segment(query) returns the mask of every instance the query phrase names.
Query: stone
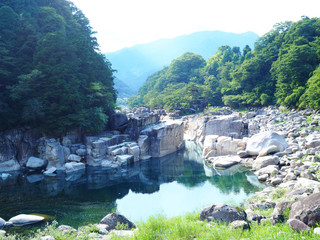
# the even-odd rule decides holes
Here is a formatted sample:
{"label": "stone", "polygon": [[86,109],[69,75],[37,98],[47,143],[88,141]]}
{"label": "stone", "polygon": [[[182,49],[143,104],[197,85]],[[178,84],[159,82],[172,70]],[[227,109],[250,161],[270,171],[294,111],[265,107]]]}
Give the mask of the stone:
{"label": "stone", "polygon": [[77,155],[73,154],[70,154],[68,157],[68,161],[73,162],[80,162],[81,161],[81,157]]}
{"label": "stone", "polygon": [[59,170],[64,170],[65,158],[64,151],[64,147],[55,139],[42,139],[42,141],[39,145],[38,149],[40,153],[40,158],[44,159],[48,161],[48,165],[47,168],[54,167],[55,167]]}
{"label": "stone", "polygon": [[128,153],[129,155],[133,155],[134,157],[134,161],[136,161],[134,162],[139,161],[140,157],[140,147],[138,146],[132,146],[134,147],[129,147],[128,149]]}
{"label": "stone", "polygon": [[100,224],[105,224],[108,226],[106,227],[107,231],[108,231],[116,229],[117,224],[122,224],[124,227],[123,231],[124,230],[130,230],[134,228],[136,228],[135,224],[130,221],[122,215],[117,213],[113,213],[106,215],[100,222]]}
{"label": "stone", "polygon": [[46,167],[47,163],[47,161],[40,158],[32,157],[30,157],[27,162],[26,166],[27,168],[36,169],[42,169]]}
{"label": "stone", "polygon": [[76,154],[82,157],[86,156],[87,152],[87,150],[85,149],[77,149],[76,152]]}
{"label": "stone", "polygon": [[247,220],[250,221],[257,221],[258,223],[262,222],[260,221],[265,218],[265,217],[259,214],[255,213],[250,209],[246,209],[245,211],[247,215]]}
{"label": "stone", "polygon": [[314,229],[314,234],[319,235],[320,235],[320,227],[318,227]]}
{"label": "stone", "polygon": [[145,156],[149,155],[149,150],[150,146],[149,137],[146,135],[140,135],[138,139],[138,144],[140,148],[140,154],[141,156]]}
{"label": "stone", "polygon": [[231,222],[231,226],[236,229],[239,229],[240,228],[244,230],[249,229],[250,229],[250,226],[246,221],[242,220],[238,220]]}
{"label": "stone", "polygon": [[6,233],[6,231],[2,230],[0,230],[0,237],[5,237]]}
{"label": "stone", "polygon": [[285,150],[288,146],[287,142],[286,142],[285,138],[274,132],[270,131],[265,131],[267,132],[261,132],[253,136],[248,140],[246,150],[247,153],[252,156],[258,156],[258,155],[262,156],[267,155],[271,153],[281,152]]}
{"label": "stone", "polygon": [[46,236],[41,237],[41,240],[55,240],[55,238],[51,236],[48,235]]}
{"label": "stone", "polygon": [[3,229],[6,223],[6,221],[0,217],[0,229]]}
{"label": "stone", "polygon": [[259,176],[262,175],[266,174],[270,175],[273,174],[277,174],[279,171],[279,167],[276,165],[269,165],[269,166],[262,168],[255,172],[255,174]]}
{"label": "stone", "polygon": [[44,172],[43,173],[44,175],[53,176],[56,174],[54,173],[58,170],[54,167],[52,167],[48,169]]}
{"label": "stone", "polygon": [[283,181],[283,179],[278,177],[277,177],[275,179],[274,177],[271,181],[271,184],[274,186],[281,184]]}
{"label": "stone", "polygon": [[126,115],[127,114],[122,113],[118,112],[120,113],[115,113],[110,116],[108,124],[109,124],[111,130],[117,130],[122,132],[127,128],[128,124],[128,119]]}
{"label": "stone", "polygon": [[200,217],[201,221],[218,221],[222,223],[230,223],[236,220],[246,220],[246,214],[244,210],[238,207],[234,207],[223,204],[219,204],[217,205],[213,205],[209,207],[203,209],[201,213],[200,212]]}
{"label": "stone", "polygon": [[279,158],[276,156],[265,156],[263,157],[259,157],[253,162],[253,166],[251,166],[255,169],[260,169],[266,167],[270,165],[275,165],[279,164]]}
{"label": "stone", "polygon": [[32,224],[40,222],[44,220],[44,217],[35,215],[23,214],[21,214],[9,219],[9,222],[12,222],[14,226],[23,226]]}
{"label": "stone", "polygon": [[314,193],[307,197],[296,202],[292,204],[290,213],[289,218],[292,219],[297,219],[301,221],[307,225],[311,227],[315,225],[316,223],[320,221],[320,193]]}
{"label": "stone", "polygon": [[2,172],[6,172],[17,171],[21,169],[21,167],[19,163],[15,160],[7,160],[9,161],[1,162],[0,163],[0,171]]}
{"label": "stone", "polygon": [[87,166],[83,163],[71,162],[65,164],[66,173],[68,173],[76,171],[84,170],[86,167]]}
{"label": "stone", "polygon": [[107,231],[108,225],[106,224],[96,224],[98,225],[94,225],[99,229],[99,233],[104,235],[108,233],[108,229]]}
{"label": "stone", "polygon": [[241,162],[241,158],[236,155],[232,156],[225,156],[213,157],[209,158],[210,163],[211,163],[214,168],[228,168],[233,166]]}
{"label": "stone", "polygon": [[119,162],[120,165],[126,165],[130,164],[134,162],[134,156],[132,155],[119,155],[116,157],[116,161]]}
{"label": "stone", "polygon": [[287,222],[288,225],[293,229],[301,232],[302,231],[306,231],[310,229],[310,227],[301,221],[297,219],[289,219]]}
{"label": "stone", "polygon": [[76,233],[78,231],[70,226],[66,225],[59,225],[61,226],[57,227],[57,230],[62,232],[63,236],[64,235],[72,233]]}
{"label": "stone", "polygon": [[43,174],[31,174],[33,175],[29,175],[26,177],[28,182],[31,183],[41,182],[45,178]]}

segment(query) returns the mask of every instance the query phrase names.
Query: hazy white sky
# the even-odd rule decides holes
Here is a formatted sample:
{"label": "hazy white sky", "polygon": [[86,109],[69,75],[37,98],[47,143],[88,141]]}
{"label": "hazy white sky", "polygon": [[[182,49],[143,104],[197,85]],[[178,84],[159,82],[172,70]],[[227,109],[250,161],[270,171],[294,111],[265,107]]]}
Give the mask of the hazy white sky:
{"label": "hazy white sky", "polygon": [[205,30],[218,30],[239,33],[253,31],[261,36],[272,29],[273,25],[280,22],[288,21],[298,21],[302,16],[315,17],[320,17],[320,0],[270,0],[266,1],[252,0],[148,0],[72,0],[77,7],[81,9],[89,20],[94,30],[98,32],[97,37],[102,52],[110,52],[141,43],[147,43],[162,38],[172,38],[177,36]]}

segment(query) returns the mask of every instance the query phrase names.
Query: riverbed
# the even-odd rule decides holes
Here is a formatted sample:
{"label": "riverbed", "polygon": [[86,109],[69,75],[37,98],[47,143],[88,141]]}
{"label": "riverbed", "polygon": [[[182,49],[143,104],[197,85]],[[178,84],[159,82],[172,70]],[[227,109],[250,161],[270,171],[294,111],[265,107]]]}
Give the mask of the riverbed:
{"label": "riverbed", "polygon": [[20,213],[33,213],[49,215],[59,223],[69,225],[76,228],[90,223],[97,223],[108,213],[116,211],[122,214],[134,222],[147,220],[150,216],[160,214],[171,217],[185,214],[189,212],[198,211],[209,205],[220,203],[238,204],[245,201],[257,191],[261,190],[264,186],[260,184],[255,176],[244,166],[238,165],[227,170],[212,169],[206,166],[201,156],[201,147],[191,142],[187,142],[185,149],[178,152],[162,158],[154,158],[149,160],[137,162],[132,165],[116,169],[89,167],[83,172],[67,176],[63,171],[55,176],[47,176],[37,173],[28,174],[18,173],[11,173],[0,180],[0,217],[6,220]]}

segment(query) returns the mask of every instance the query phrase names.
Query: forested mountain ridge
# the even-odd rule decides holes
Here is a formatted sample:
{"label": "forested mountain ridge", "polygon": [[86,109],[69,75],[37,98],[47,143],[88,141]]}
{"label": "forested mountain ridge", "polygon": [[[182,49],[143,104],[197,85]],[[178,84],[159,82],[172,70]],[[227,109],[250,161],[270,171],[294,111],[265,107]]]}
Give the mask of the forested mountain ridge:
{"label": "forested mountain ridge", "polygon": [[187,53],[176,59],[170,65],[150,76],[136,95],[129,100],[131,106],[143,105],[159,107],[164,107],[168,109],[181,109],[190,107],[190,99],[202,97],[212,106],[223,105],[230,106],[234,108],[245,107],[264,106],[274,104],[297,108],[310,107],[320,109],[320,18],[314,18],[302,17],[301,21],[279,23],[270,31],[256,41],[254,51],[248,45],[241,51],[239,47],[221,46],[217,52],[206,61],[199,55],[192,53]]}
{"label": "forested mountain ridge", "polygon": [[[201,31],[189,35],[185,35],[170,39],[162,39],[149,43],[141,44],[114,52],[105,54],[107,58],[111,61],[113,66],[117,71],[116,76],[127,85],[137,91],[144,83],[148,76],[161,69],[165,66],[169,65],[171,61],[186,52],[193,52],[201,55],[206,59],[216,52],[221,45],[236,45],[243,47],[246,45],[253,47],[254,43],[259,37],[258,35],[252,32],[248,32],[240,34],[217,31]],[[120,88],[118,92],[122,92]]]}
{"label": "forested mountain ridge", "polygon": [[67,0],[28,0],[24,1],[16,0],[1,0],[0,6],[0,130],[4,130],[19,126],[27,125],[33,127],[37,127],[45,132],[63,132],[75,128],[81,127],[89,131],[97,131],[102,129],[107,122],[109,112],[114,108],[116,95],[113,85],[113,71],[110,64],[103,56],[97,52],[98,46],[97,41],[93,34],[88,20],[79,9]]}

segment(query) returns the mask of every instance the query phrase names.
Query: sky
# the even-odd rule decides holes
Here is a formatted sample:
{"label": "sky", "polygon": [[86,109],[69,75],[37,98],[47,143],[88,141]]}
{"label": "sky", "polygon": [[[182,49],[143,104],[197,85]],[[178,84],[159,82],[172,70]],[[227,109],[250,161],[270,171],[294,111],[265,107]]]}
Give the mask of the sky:
{"label": "sky", "polygon": [[288,21],[297,21],[301,19],[301,16],[316,17],[320,17],[320,0],[218,0],[111,0],[71,0],[87,17],[93,30],[97,32],[96,36],[102,53],[113,52],[123,48],[166,38],[173,38],[177,36],[189,34],[200,31],[209,31],[218,30],[227,32],[242,33],[249,31],[254,32],[261,36],[271,30],[273,26],[277,23]]}

